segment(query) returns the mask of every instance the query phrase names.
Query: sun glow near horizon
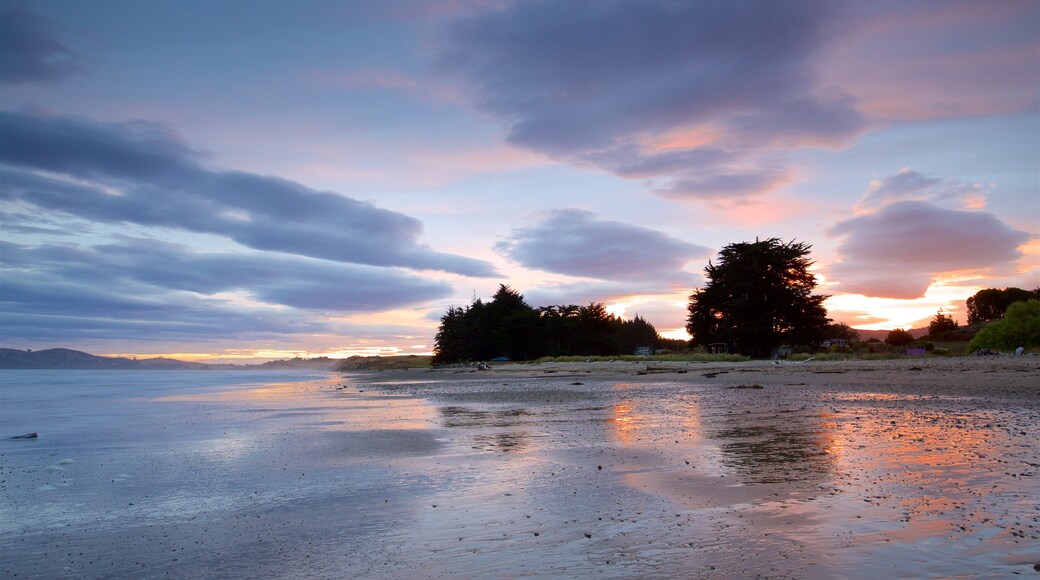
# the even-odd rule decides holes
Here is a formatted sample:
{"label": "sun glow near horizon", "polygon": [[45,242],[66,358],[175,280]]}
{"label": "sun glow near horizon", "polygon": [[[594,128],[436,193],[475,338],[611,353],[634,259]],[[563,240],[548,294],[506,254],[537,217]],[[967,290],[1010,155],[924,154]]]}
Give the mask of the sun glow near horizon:
{"label": "sun glow near horizon", "polygon": [[843,294],[832,296],[825,303],[832,318],[837,322],[841,322],[855,328],[866,330],[889,330],[899,328],[911,328],[925,326],[932,317],[941,309],[944,313],[952,316],[961,325],[966,324],[966,310],[963,302],[984,287],[982,286],[962,286],[933,283],[922,297],[911,299],[888,298],[867,296],[860,294]]}

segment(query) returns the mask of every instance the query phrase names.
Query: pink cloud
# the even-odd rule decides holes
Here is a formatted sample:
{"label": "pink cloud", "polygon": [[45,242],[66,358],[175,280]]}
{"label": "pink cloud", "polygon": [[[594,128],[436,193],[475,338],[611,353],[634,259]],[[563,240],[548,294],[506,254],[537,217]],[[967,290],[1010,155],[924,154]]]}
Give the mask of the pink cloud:
{"label": "pink cloud", "polygon": [[874,213],[857,217],[838,223],[827,232],[830,236],[844,238],[838,250],[842,260],[826,268],[826,275],[840,292],[897,298],[915,298],[923,295],[932,282],[944,275],[957,272],[963,277],[992,275],[1013,268],[1022,255],[1019,247],[1030,241],[1031,235],[1013,228],[988,212],[945,209],[929,203],[917,201],[904,201],[888,205]]}
{"label": "pink cloud", "polygon": [[932,177],[908,168],[904,168],[895,174],[872,181],[855,208],[859,212],[867,212],[878,207],[901,201],[929,201],[966,209],[980,209],[985,206],[988,191],[980,183],[972,184]]}
{"label": "pink cloud", "polygon": [[972,116],[1019,113],[1036,109],[1040,48],[1036,35],[1037,4],[1032,2],[966,3],[898,3],[898,10],[878,10],[874,3],[847,6],[849,26],[819,61],[823,79],[857,97],[859,110],[875,119],[896,120],[918,120],[958,116]]}

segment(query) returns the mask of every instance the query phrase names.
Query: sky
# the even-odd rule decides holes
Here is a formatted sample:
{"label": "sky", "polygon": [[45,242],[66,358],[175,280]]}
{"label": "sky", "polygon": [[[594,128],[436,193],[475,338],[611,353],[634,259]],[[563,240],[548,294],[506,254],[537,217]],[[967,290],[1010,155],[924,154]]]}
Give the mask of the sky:
{"label": "sky", "polygon": [[646,317],[664,336],[683,338],[687,303],[709,260],[726,244],[776,237],[811,244],[814,269],[831,318],[865,330],[922,327],[940,309],[965,323],[965,299],[984,287],[1040,288],[1040,3],[1033,1],[705,1],[443,0],[258,2],[2,0],[0,4],[0,347],[65,347],[100,354],[164,355],[189,360],[241,362],[293,357],[429,353],[441,314],[508,284],[534,305],[605,303],[615,315]]}

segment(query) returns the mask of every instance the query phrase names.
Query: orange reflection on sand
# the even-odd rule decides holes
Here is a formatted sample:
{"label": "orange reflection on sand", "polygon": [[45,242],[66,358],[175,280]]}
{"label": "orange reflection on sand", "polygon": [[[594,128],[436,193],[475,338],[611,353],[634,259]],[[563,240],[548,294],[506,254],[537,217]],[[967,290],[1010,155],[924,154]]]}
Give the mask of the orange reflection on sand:
{"label": "orange reflection on sand", "polygon": [[[651,400],[643,399],[623,400],[612,406],[609,421],[616,441],[624,443],[633,443],[639,441],[650,443],[663,439],[688,444],[703,437],[699,406],[695,400],[685,397],[678,397],[663,406]],[[633,385],[617,384],[617,388],[625,388]]]}
{"label": "orange reflection on sand", "polygon": [[[947,411],[920,412],[895,408],[875,408],[840,423],[835,438],[843,440],[845,449],[834,450],[838,471],[842,473],[867,472],[872,483],[866,502],[898,510],[902,526],[895,532],[889,531],[889,538],[911,541],[970,530],[984,522],[999,519],[999,514],[989,512],[993,503],[985,500],[987,494],[1016,495],[1024,483],[1017,475],[1007,475],[1019,461],[1014,460],[1015,446],[1006,429],[996,425],[1000,422],[980,414],[960,414]],[[885,401],[888,397],[876,396],[874,400]]]}
{"label": "orange reflection on sand", "polygon": [[326,424],[341,430],[426,429],[437,422],[436,409],[421,399],[391,395],[378,395],[349,391],[323,391],[313,383],[303,382],[287,382],[268,385],[261,388],[246,388],[159,397],[156,401],[175,402],[216,403],[232,405],[244,405],[269,416],[281,414],[321,414],[326,416]]}
{"label": "orange reflection on sand", "polygon": [[635,434],[633,431],[638,428],[638,416],[635,414],[633,405],[627,401],[622,401],[611,408],[612,413],[611,422],[616,439],[622,442],[631,443],[635,438]]}
{"label": "orange reflection on sand", "polygon": [[309,383],[288,382],[284,383],[273,383],[260,388],[233,389],[178,395],[170,395],[157,398],[158,401],[204,402],[244,402],[268,400],[281,400],[303,398],[313,392],[314,386]]}

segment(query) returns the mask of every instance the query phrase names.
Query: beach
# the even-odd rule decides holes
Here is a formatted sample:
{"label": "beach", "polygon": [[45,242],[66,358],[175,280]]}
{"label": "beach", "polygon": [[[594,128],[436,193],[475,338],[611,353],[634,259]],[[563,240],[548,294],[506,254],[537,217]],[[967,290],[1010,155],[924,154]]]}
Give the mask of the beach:
{"label": "beach", "polygon": [[[900,360],[718,363],[624,362],[501,364],[484,371],[462,368],[296,376],[270,374],[228,385],[219,373],[189,389],[157,388],[144,394],[111,390],[101,409],[87,398],[36,427],[5,401],[3,436],[40,430],[38,441],[2,441],[1,574],[11,577],[422,577],[966,577],[1032,574],[1040,556],[1040,363],[1037,357],[924,357]],[[16,402],[20,411],[32,410],[32,396]],[[101,420],[75,419],[93,411]]]}

